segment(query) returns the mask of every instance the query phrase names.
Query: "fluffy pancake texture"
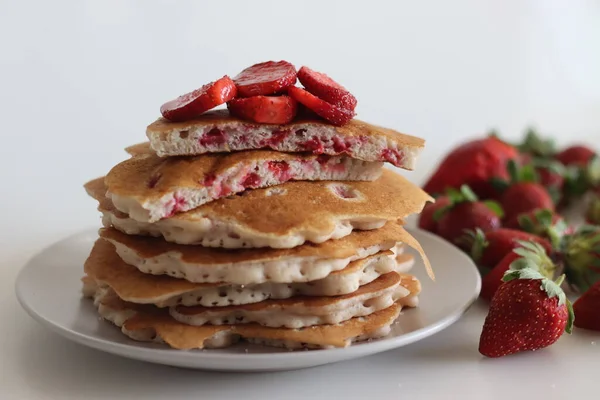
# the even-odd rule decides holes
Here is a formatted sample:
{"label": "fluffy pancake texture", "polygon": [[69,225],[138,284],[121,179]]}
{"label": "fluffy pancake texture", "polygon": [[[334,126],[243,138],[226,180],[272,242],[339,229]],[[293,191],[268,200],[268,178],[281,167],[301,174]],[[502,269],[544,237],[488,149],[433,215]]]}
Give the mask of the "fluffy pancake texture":
{"label": "fluffy pancake texture", "polygon": [[354,119],[344,126],[337,127],[320,120],[305,119],[296,121],[284,126],[278,125],[256,124],[233,117],[225,110],[216,110],[205,114],[194,120],[182,122],[172,122],[160,118],[147,127],[146,133],[152,147],[160,157],[169,156],[196,155],[211,152],[237,151],[266,148],[284,152],[301,152],[310,151],[320,154],[346,154],[353,158],[368,161],[386,161],[396,166],[410,170],[414,168],[417,158],[425,144],[423,139]]}
{"label": "fluffy pancake texture", "polygon": [[368,181],[376,179],[381,175],[382,163],[362,161],[343,156],[320,156],[303,153],[284,153],[268,150],[249,151],[230,153],[216,153],[193,157],[176,157],[162,158],[157,156],[147,144],[139,144],[126,149],[133,157],[118,164],[112,168],[105,178],[107,193],[118,210],[128,214],[131,218],[143,222],[152,222],[172,216],[177,213],[188,211],[211,201],[251,189],[269,187],[291,180],[341,180],[345,181],[362,180]]}
{"label": "fluffy pancake texture", "polygon": [[394,221],[421,211],[427,201],[434,201],[429,195],[400,175],[385,169],[382,176],[374,182],[289,182],[270,188],[247,191],[241,196],[235,196],[214,201],[187,212],[152,223],[139,222],[118,211],[106,196],[101,177],[84,185],[89,194],[100,202],[99,208],[104,214],[103,223],[126,233],[156,236],[163,236],[165,240],[181,244],[198,244],[208,247],[243,248],[267,247],[278,248],[291,248],[307,242],[321,243],[331,239],[339,239],[351,233],[355,229],[378,229],[387,221]]}
{"label": "fluffy pancake texture", "polygon": [[314,325],[337,324],[352,318],[368,315],[391,306],[395,301],[410,295],[410,291],[401,285],[401,276],[394,272],[390,272],[361,287],[357,291],[341,296],[323,297],[296,296],[291,298],[280,300],[273,299],[246,305],[235,305],[219,307],[209,307],[197,306],[193,307],[179,306],[171,307],[170,312],[171,316],[178,321],[190,325],[200,326],[207,324],[216,325],[229,324],[258,323],[264,326],[294,328],[300,328]]}
{"label": "fluffy pancake texture", "polygon": [[177,305],[192,306],[198,305],[210,307],[257,303],[269,299],[284,299],[299,295],[308,296],[331,296],[342,295],[354,292],[361,286],[370,283],[382,275],[391,272],[405,273],[410,270],[414,262],[412,255],[403,253],[397,255],[391,251],[386,251],[352,262],[344,269],[333,272],[321,280],[296,283],[281,283],[269,282],[253,285],[229,285],[221,282],[215,283],[195,283],[165,275],[144,274],[134,267],[125,263],[117,254],[113,244],[100,238],[95,244],[84,266],[86,274],[101,284],[111,287],[119,297],[128,302],[144,304],[154,304],[159,307],[165,307]]}
{"label": "fluffy pancake texture", "polygon": [[414,246],[419,244],[397,223],[388,223],[381,229],[369,231],[357,231],[341,239],[317,244],[308,244],[290,249],[242,249],[235,251],[197,246],[178,245],[156,238],[126,235],[114,229],[100,229],[100,236],[114,245],[119,256],[128,264],[133,265],[143,272],[151,274],[165,274],[199,283],[256,284],[266,282],[305,282],[322,279],[332,272],[343,269],[351,262],[392,248],[399,243],[405,243]]}
{"label": "fluffy pancake texture", "polygon": [[192,326],[180,323],[172,318],[165,309],[124,302],[110,289],[96,286],[93,295],[95,304],[101,317],[120,327],[123,333],[134,340],[164,343],[175,349],[186,350],[208,348],[221,348],[230,346],[241,338],[250,342],[292,349],[305,348],[320,348],[347,347],[353,342],[382,337],[390,333],[390,327],[401,311],[401,305],[396,303],[389,307],[365,317],[354,318],[339,324],[314,326],[300,329],[274,328],[262,326],[257,324]]}

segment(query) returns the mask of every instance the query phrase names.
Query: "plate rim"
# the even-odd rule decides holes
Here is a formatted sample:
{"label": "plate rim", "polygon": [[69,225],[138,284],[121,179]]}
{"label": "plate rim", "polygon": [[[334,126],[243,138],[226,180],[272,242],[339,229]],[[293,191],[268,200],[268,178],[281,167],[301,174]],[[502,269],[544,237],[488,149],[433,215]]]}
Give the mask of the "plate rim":
{"label": "plate rim", "polygon": [[[408,345],[439,333],[460,319],[478,298],[482,282],[477,268],[464,252],[452,244],[431,233],[415,227],[406,227],[408,232],[416,236],[422,235],[435,242],[452,248],[469,263],[465,266],[477,273],[476,285],[469,299],[456,310],[433,323],[413,331],[393,337],[386,337],[342,348],[321,349],[310,351],[283,351],[268,353],[249,353],[245,354],[205,351],[182,351],[166,347],[162,348],[156,348],[137,346],[127,343],[118,343],[108,339],[75,331],[45,317],[33,309],[23,297],[23,277],[35,262],[38,257],[61,243],[91,234],[91,229],[83,230],[58,240],[36,252],[20,269],[15,280],[15,293],[19,304],[34,320],[55,333],[79,344],[115,355],[159,364],[182,365],[182,362],[169,362],[169,357],[184,361],[187,366],[192,365],[194,361],[206,363],[215,362],[229,362],[243,357],[245,363],[255,361],[282,361],[290,358],[291,353],[297,360],[326,359],[313,365],[320,365],[372,355]],[[346,353],[348,357],[331,361],[327,360],[327,355]],[[205,366],[195,368],[206,369],[211,369]],[[228,367],[220,370],[234,370]],[[265,369],[256,368],[257,371]]]}

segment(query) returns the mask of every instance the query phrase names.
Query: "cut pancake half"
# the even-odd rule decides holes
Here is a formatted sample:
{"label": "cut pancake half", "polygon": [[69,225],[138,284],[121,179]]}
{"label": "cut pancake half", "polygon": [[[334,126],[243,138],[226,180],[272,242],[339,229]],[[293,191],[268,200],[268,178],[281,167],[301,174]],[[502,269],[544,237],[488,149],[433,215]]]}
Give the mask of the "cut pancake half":
{"label": "cut pancake half", "polygon": [[309,119],[295,121],[287,125],[256,124],[233,117],[225,109],[206,113],[197,119],[183,122],[171,122],[161,118],[148,126],[146,132],[153,149],[161,156],[197,155],[212,152],[224,152],[266,148],[284,152],[310,152],[317,154],[339,155],[344,154],[356,159],[373,162],[385,161],[402,168],[412,170],[425,143],[423,139],[354,119],[344,126],[337,127],[322,121]]}
{"label": "cut pancake half", "polygon": [[331,272],[344,269],[352,262],[392,248],[399,243],[407,243],[414,247],[416,242],[398,223],[388,223],[382,229],[367,231],[357,231],[341,239],[320,244],[309,244],[289,249],[243,249],[235,251],[197,246],[189,246],[170,243],[157,238],[126,235],[114,229],[100,229],[100,236],[114,245],[119,256],[127,263],[148,274],[165,275],[200,283],[222,283],[244,285],[272,282],[280,283],[307,282],[326,278]]}
{"label": "cut pancake half", "polygon": [[402,299],[410,295],[410,291],[400,284],[402,279],[400,275],[395,272],[390,272],[361,287],[356,291],[347,295],[330,297],[318,297],[298,296],[282,300],[273,299],[253,304],[219,307],[197,307],[176,306],[170,308],[170,315],[176,320],[188,325],[200,326],[205,324],[214,325],[253,323],[271,327],[300,328],[316,325],[337,324],[352,318],[366,316],[389,307],[398,300],[402,306]]}
{"label": "cut pancake half", "polygon": [[251,285],[231,285],[223,283],[195,283],[165,275],[155,275],[142,273],[136,268],[125,263],[117,254],[113,245],[107,241],[98,239],[84,265],[86,274],[102,285],[109,286],[125,301],[142,304],[153,304],[159,307],[165,307],[177,305],[214,307],[255,303],[270,299],[284,299],[299,295],[308,296],[331,296],[342,295],[354,292],[361,286],[370,283],[382,275],[391,272],[406,273],[415,262],[412,255],[403,253],[396,255],[391,251],[386,251],[352,262],[344,269],[333,272],[324,278],[316,281],[297,283],[280,283],[268,282]]}
{"label": "cut pancake half", "polygon": [[381,175],[382,163],[361,161],[344,156],[315,155],[303,153],[288,154],[269,150],[248,151],[232,153],[218,153],[192,157],[176,157],[162,158],[157,156],[147,143],[133,146],[127,151],[134,156],[120,163],[111,169],[105,178],[107,193],[118,210],[128,214],[130,218],[143,222],[154,222],[195,208],[209,202],[251,189],[270,187],[292,180],[373,181]]}
{"label": "cut pancake half", "polygon": [[[365,317],[354,318],[340,324],[315,326],[299,329],[274,328],[266,327],[256,324],[191,326],[179,322],[170,317],[166,309],[159,309],[152,306],[145,306],[124,302],[111,289],[96,286],[94,292],[94,302],[102,318],[106,319],[121,328],[122,332],[133,340],[164,343],[173,348],[183,350],[210,348],[222,348],[230,346],[242,338],[250,342],[291,349],[346,347],[354,342],[383,337],[390,333],[391,326],[401,312],[401,305],[395,303],[389,307]],[[91,288],[88,280],[88,294]]]}
{"label": "cut pancake half", "polygon": [[434,201],[431,197],[401,176],[389,170],[384,170],[382,176],[374,182],[289,182],[275,187],[248,191],[239,196],[234,196],[208,203],[193,210],[151,223],[140,222],[117,210],[106,196],[106,188],[101,177],[84,185],[89,195],[100,201],[99,209],[103,214],[103,223],[131,235],[163,236],[167,241],[182,244],[198,244],[205,247],[248,248],[268,247],[275,248],[291,248],[307,242],[322,243],[331,239],[340,239],[355,230],[379,229],[388,221],[393,221],[421,211],[427,201]]}

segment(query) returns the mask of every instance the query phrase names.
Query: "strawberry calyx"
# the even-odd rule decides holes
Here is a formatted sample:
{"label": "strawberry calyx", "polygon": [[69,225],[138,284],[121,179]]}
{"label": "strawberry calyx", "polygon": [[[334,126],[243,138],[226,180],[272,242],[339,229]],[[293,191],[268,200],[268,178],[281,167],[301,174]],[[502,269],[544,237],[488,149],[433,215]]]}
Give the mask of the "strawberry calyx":
{"label": "strawberry calyx", "polygon": [[[459,189],[451,188],[447,188],[446,195],[449,199],[451,203],[446,206],[442,207],[435,211],[433,215],[433,220],[437,222],[452,209],[459,204],[467,202],[478,202],[479,198],[468,185],[463,184]],[[498,202],[491,200],[486,200],[482,202],[501,219],[504,215],[502,208]]]}
{"label": "strawberry calyx", "polygon": [[558,221],[554,219],[554,213],[548,209],[537,209],[530,213],[526,213],[522,214],[517,217],[518,223],[522,230],[539,236],[546,237],[550,240],[553,248],[558,248],[564,236],[568,230],[568,226],[564,219],[559,217]]}
{"label": "strawberry calyx", "polygon": [[600,280],[600,226],[588,225],[583,225],[576,230],[573,234],[565,236],[561,248],[565,265],[565,270],[567,281],[571,286],[581,292],[585,292],[596,282]]}
{"label": "strawberry calyx", "polygon": [[525,153],[530,154],[537,157],[547,158],[552,157],[556,152],[555,142],[551,139],[545,139],[540,136],[533,128],[528,128],[525,135],[524,141],[516,146],[521,153]]}
{"label": "strawberry calyx", "polygon": [[584,168],[578,165],[571,165],[566,167],[565,178],[565,194],[571,198],[576,198],[582,196],[591,188],[600,187],[600,156],[593,156]]}
{"label": "strawberry calyx", "polygon": [[595,155],[589,162],[585,169],[585,173],[587,184],[588,182],[589,187],[594,188],[600,187],[600,156]]}
{"label": "strawberry calyx", "polygon": [[586,211],[586,219],[588,223],[596,225],[600,225],[600,193],[593,193],[590,202]]}
{"label": "strawberry calyx", "polygon": [[574,321],[574,313],[572,305],[565,293],[561,288],[561,285],[565,278],[563,274],[554,281],[546,277],[539,271],[529,266],[527,262],[518,262],[524,258],[521,258],[512,263],[504,275],[502,279],[505,283],[517,279],[540,280],[540,288],[547,294],[548,298],[558,297],[558,307],[565,305],[568,313],[568,317],[564,332],[571,333]]}
{"label": "strawberry calyx", "polygon": [[470,231],[466,232],[465,237],[461,239],[471,245],[471,250],[470,255],[474,262],[478,264],[482,257],[485,250],[489,245],[489,241],[488,241],[484,232],[480,229],[476,227],[475,231]]}
{"label": "strawberry calyx", "polygon": [[512,262],[510,266],[517,270],[528,268],[538,271],[544,278],[551,279],[553,278],[557,267],[540,244],[530,241],[517,240],[517,243],[521,246],[516,248],[512,251],[521,257]]}
{"label": "strawberry calyx", "polygon": [[509,179],[505,180],[497,177],[492,178],[490,182],[494,188],[500,192],[504,192],[509,187],[517,183],[528,182],[539,183],[540,179],[538,174],[533,164],[527,164],[519,167],[516,161],[511,159],[506,163],[506,169],[508,173]]}

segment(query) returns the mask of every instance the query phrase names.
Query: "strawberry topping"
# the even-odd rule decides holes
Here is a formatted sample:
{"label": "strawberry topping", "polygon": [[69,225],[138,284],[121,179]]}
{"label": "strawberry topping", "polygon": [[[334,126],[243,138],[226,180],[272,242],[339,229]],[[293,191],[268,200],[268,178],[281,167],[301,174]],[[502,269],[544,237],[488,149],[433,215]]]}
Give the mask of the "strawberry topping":
{"label": "strawberry topping", "polygon": [[253,96],[253,97],[233,99],[226,104],[231,114],[241,118],[259,123],[270,124],[287,124],[293,120],[297,111],[297,102],[289,96]]}
{"label": "strawberry topping", "polygon": [[228,76],[224,77],[214,82],[209,83],[194,91],[183,95],[162,105],[160,110],[163,117],[171,121],[183,121],[192,119],[197,117],[205,112],[234,98],[237,93],[237,89],[234,83]]}
{"label": "strawberry topping", "polygon": [[343,109],[352,111],[356,108],[357,100],[349,91],[325,74],[313,70],[303,65],[298,72],[298,78],[307,91],[325,101]]}
{"label": "strawberry topping", "polygon": [[333,124],[339,126],[343,125],[350,121],[355,116],[354,111],[348,110],[334,105],[323,100],[303,89],[292,86],[288,88],[288,94],[297,101],[316,113],[316,114]]}
{"label": "strawberry topping", "polygon": [[288,87],[294,85],[296,81],[296,69],[292,64],[286,61],[269,61],[250,66],[242,71],[233,79],[238,90],[238,95],[242,97],[247,97],[263,95],[269,95],[282,92]]}

